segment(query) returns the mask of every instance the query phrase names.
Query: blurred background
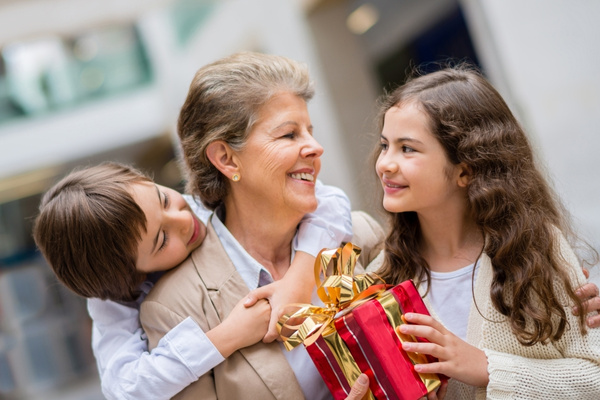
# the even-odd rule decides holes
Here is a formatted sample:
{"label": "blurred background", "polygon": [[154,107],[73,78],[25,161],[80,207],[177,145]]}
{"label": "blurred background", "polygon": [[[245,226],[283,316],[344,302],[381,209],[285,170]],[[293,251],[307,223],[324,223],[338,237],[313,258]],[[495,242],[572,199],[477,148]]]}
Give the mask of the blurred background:
{"label": "blurred background", "polygon": [[598,178],[600,138],[597,131],[600,124],[600,47],[595,43],[600,34],[600,1],[528,0],[253,0],[0,0],[0,399],[102,399],[90,343],[90,323],[84,301],[59,285],[35,249],[30,230],[42,192],[73,167],[108,160],[128,162],[153,173],[158,183],[182,189],[174,125],[193,73],[202,65],[238,50],[251,50],[284,55],[308,64],[318,92],[309,106],[316,137],[325,148],[320,180],[345,189],[354,207],[379,216],[372,169],[368,159],[377,137],[372,120],[377,97],[386,89],[403,82],[411,65],[435,68],[435,61],[469,61],[479,66],[505,98],[530,135],[539,156],[581,233],[596,249],[600,249],[600,182]]}

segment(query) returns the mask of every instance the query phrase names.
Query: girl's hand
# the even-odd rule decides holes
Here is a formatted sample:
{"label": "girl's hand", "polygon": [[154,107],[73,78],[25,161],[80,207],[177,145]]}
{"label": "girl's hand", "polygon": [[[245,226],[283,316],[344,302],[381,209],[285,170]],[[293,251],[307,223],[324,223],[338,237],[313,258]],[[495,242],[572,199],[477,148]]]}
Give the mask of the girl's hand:
{"label": "girl's hand", "polygon": [[408,323],[397,328],[400,333],[426,338],[430,343],[403,342],[403,349],[408,352],[416,352],[431,355],[438,358],[439,362],[415,365],[415,371],[422,373],[440,373],[473,386],[487,386],[489,379],[489,375],[487,371],[487,358],[484,352],[460,339],[445,328],[438,321],[427,315],[412,313],[403,315]]}

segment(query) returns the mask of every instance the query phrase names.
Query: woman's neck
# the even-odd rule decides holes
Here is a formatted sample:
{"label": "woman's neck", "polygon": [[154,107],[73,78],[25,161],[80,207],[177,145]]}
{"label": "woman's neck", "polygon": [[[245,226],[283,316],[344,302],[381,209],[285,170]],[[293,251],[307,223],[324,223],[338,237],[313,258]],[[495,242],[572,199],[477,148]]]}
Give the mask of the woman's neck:
{"label": "woman's neck", "polygon": [[263,212],[231,200],[225,200],[225,206],[226,212],[224,224],[235,238],[250,255],[270,272],[274,280],[279,280],[284,276],[290,266],[291,244],[301,217],[292,218],[278,214],[272,210],[268,212]]}
{"label": "woman's neck", "polygon": [[484,244],[484,239],[481,231],[466,209],[461,212],[455,212],[428,218],[419,215],[419,221],[421,230],[420,253],[428,263],[432,271],[439,272],[451,272],[474,263],[480,254]]}

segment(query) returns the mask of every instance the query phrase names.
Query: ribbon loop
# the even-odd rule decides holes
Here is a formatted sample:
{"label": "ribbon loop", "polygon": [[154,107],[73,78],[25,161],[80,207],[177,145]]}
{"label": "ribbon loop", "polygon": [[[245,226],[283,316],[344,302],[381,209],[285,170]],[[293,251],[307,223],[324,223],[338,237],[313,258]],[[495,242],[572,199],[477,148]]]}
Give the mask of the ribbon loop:
{"label": "ribbon loop", "polygon": [[302,343],[308,347],[317,340],[320,335],[324,335],[335,330],[333,320],[338,313],[345,309],[354,307],[386,290],[390,286],[383,284],[375,284],[382,279],[374,274],[361,274],[354,277],[354,269],[361,252],[361,248],[349,242],[342,247],[335,249],[324,249],[320,251],[315,260],[314,272],[318,296],[326,307],[319,307],[308,304],[295,304],[287,306],[296,308],[296,311],[290,314],[284,314],[277,323],[277,327],[285,347],[290,350]]}

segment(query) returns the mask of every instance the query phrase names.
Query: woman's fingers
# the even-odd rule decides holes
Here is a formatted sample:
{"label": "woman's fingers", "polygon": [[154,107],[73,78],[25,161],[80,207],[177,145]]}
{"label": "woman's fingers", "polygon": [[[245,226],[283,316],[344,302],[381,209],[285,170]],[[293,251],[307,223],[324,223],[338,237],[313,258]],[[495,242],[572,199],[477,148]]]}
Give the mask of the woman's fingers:
{"label": "woman's fingers", "polygon": [[368,390],[369,386],[369,380],[367,374],[361,374],[357,379],[355,383],[352,387],[350,392],[346,400],[359,400],[363,398],[366,394]]}

